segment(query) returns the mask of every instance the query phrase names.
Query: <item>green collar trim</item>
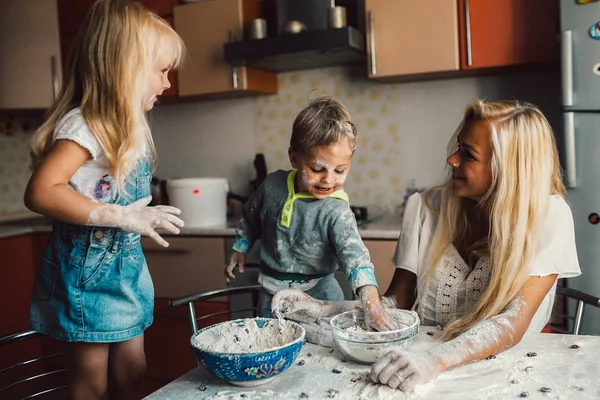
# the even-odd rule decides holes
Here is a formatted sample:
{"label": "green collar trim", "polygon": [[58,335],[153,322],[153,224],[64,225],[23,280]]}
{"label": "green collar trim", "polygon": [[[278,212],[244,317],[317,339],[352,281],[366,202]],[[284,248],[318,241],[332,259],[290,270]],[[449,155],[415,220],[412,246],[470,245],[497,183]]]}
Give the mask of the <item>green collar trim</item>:
{"label": "green collar trim", "polygon": [[[294,188],[295,178],[298,170],[293,170],[289,172],[287,180],[288,196],[283,208],[281,220],[280,222],[282,226],[289,228],[291,221],[293,210],[294,203],[296,199],[305,198],[315,198],[312,194],[303,192],[299,193],[296,193]],[[327,197],[337,198],[345,201],[349,204],[349,199],[347,193],[341,190],[338,190]]]}

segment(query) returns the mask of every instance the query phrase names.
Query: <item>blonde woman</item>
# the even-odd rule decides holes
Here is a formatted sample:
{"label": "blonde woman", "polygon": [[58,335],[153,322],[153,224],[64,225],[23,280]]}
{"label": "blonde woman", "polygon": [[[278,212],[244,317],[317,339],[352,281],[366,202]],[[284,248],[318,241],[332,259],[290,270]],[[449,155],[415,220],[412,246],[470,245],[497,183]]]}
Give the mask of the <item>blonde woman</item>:
{"label": "blonde woman", "polygon": [[[451,143],[451,154],[447,160],[451,174],[445,186],[414,194],[407,203],[395,258],[397,269],[387,295],[396,297],[398,308],[417,308],[422,324],[443,327],[439,345],[422,352],[390,352],[373,364],[370,377],[374,381],[409,392],[415,385],[428,382],[443,371],[499,353],[515,345],[527,332],[540,332],[548,320],[553,303],[557,279],[580,275],[575,243],[572,214],[564,198],[565,194],[553,132],[543,114],[533,105],[518,101],[480,102],[470,105]],[[318,318],[329,306],[304,298],[287,311],[291,314],[310,310]],[[297,298],[297,294],[287,293],[280,296]]]}
{"label": "blonde woman", "polygon": [[176,215],[181,211],[170,207],[147,207],[150,200],[150,165],[155,159],[155,151],[146,116],[160,94],[170,86],[166,73],[178,64],[184,49],[182,40],[166,22],[137,3],[114,0],[100,0],[93,5],[76,39],[67,75],[58,99],[49,111],[48,118],[35,135],[33,143],[33,173],[25,193],[25,203],[31,210],[54,218],[53,232],[43,252],[31,298],[30,326],[34,329],[66,342],[69,377],[69,397],[73,399],[102,399],[111,387],[111,398],[131,398],[145,372],[146,365],[143,343],[143,332],[153,321],[153,286],[140,244],[140,234],[149,236],[161,245],[168,245],[155,231],[158,226],[177,234],[183,223]]}

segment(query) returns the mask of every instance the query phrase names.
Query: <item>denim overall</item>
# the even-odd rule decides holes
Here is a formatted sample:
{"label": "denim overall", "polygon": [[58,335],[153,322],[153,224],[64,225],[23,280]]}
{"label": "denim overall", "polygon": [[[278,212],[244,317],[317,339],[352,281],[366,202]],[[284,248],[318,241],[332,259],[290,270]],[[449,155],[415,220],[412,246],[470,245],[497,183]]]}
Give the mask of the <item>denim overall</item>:
{"label": "denim overall", "polygon": [[[58,339],[74,342],[94,342],[103,343],[123,341],[139,336],[153,322],[154,289],[140,242],[140,235],[123,231],[117,228],[81,226],[55,220],[52,234],[43,251],[31,298],[30,317],[30,328]],[[140,161],[125,184],[126,195],[119,195],[114,203],[124,206],[149,195],[151,177],[148,161]]]}

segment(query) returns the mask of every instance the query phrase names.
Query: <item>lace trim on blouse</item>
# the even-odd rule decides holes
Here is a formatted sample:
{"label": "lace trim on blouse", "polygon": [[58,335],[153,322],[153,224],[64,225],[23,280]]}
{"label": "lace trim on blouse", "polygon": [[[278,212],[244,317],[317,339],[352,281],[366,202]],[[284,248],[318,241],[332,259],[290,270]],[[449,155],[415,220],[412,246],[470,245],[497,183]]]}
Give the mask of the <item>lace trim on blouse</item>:
{"label": "lace trim on blouse", "polygon": [[[435,304],[436,320],[436,325],[445,326],[459,315],[462,316],[474,305],[488,285],[490,277],[490,262],[488,257],[480,257],[472,271],[469,265],[465,262],[456,248],[453,245],[446,253],[443,258],[441,269],[441,275],[438,284]],[[459,291],[461,287],[465,288],[465,298],[459,303]]]}

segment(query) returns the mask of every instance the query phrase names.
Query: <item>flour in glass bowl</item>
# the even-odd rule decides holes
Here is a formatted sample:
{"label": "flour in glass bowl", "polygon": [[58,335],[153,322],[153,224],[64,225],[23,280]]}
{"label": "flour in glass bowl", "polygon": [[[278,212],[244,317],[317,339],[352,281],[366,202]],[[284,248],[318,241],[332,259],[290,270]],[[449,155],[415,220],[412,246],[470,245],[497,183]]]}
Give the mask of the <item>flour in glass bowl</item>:
{"label": "flour in glass bowl", "polygon": [[272,319],[267,321],[262,328],[257,325],[257,319],[245,319],[225,322],[208,329],[195,337],[195,341],[197,348],[204,351],[214,353],[222,353],[243,354],[264,352],[264,351],[278,348],[287,345],[302,336],[302,330],[300,326],[290,321]]}

